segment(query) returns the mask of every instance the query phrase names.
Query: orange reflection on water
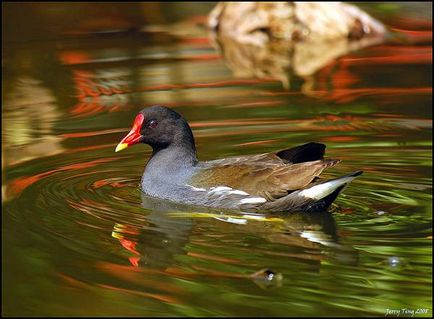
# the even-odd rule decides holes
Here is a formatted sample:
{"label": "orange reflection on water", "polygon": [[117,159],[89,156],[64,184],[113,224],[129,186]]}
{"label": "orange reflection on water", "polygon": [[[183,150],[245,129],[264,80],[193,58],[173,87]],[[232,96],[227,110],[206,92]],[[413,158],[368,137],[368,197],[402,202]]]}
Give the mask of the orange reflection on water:
{"label": "orange reflection on water", "polygon": [[207,37],[195,37],[187,38],[188,37],[180,39],[180,42],[186,44],[204,44],[208,45],[209,43],[209,38]]}
{"label": "orange reflection on water", "polygon": [[130,282],[141,286],[147,287],[164,292],[173,293],[182,293],[184,290],[180,287],[171,283],[158,280],[158,276],[165,275],[167,274],[163,271],[159,270],[155,270],[148,268],[139,268],[130,266],[122,265],[100,261],[102,262],[96,262],[95,267],[103,272],[111,275],[124,281]]}
{"label": "orange reflection on water", "polygon": [[359,137],[351,136],[328,136],[330,137],[326,137],[322,138],[323,141],[336,142],[348,142],[357,140],[361,139]]}
{"label": "orange reflection on water", "polygon": [[16,195],[20,193],[29,186],[47,176],[49,176],[59,172],[74,170],[79,170],[93,167],[99,164],[114,161],[120,159],[118,156],[118,158],[114,157],[115,158],[104,158],[91,161],[87,162],[71,164],[55,169],[32,176],[28,176],[20,177],[14,180],[10,184],[10,188],[12,193]]}
{"label": "orange reflection on water", "polygon": [[113,182],[108,180],[102,179],[103,180],[96,181],[93,183],[93,187],[96,189],[102,187],[106,185],[110,185],[112,187],[121,188],[126,186],[126,184],[121,183],[117,182]]}
{"label": "orange reflection on water", "polygon": [[329,90],[322,90],[314,91],[315,94],[319,94],[323,99],[336,102],[337,103],[348,103],[358,99],[364,96],[383,95],[393,95],[400,94],[398,95],[417,94],[432,94],[432,88],[427,87],[425,88],[369,88],[351,89],[347,89],[337,88],[330,92]]}
{"label": "orange reflection on water", "polygon": [[[408,30],[400,28],[391,28],[392,31],[407,35],[408,37],[414,41],[415,41],[422,42],[420,41],[432,42],[432,31],[420,30]],[[432,29],[432,24],[431,26],[430,24],[428,29]]]}
{"label": "orange reflection on water", "polygon": [[432,63],[432,50],[429,50],[429,52],[410,54],[405,54],[385,56],[367,57],[354,57],[342,58],[339,62],[343,65],[347,64],[352,66],[359,65],[372,65],[379,64],[383,65],[392,64],[398,64],[402,65],[409,64],[427,64]]}
{"label": "orange reflection on water", "polygon": [[81,281],[76,279],[71,276],[66,275],[61,273],[56,273],[57,276],[67,283],[69,287],[71,287],[83,289],[88,289],[89,287],[89,285],[84,282]]}
{"label": "orange reflection on water", "polygon": [[[354,54],[343,57],[330,63],[317,72],[314,86],[304,86],[303,92],[307,95],[338,103],[348,103],[364,96],[368,96],[420,94],[432,94],[432,88],[430,87],[366,87],[360,88],[360,85],[367,79],[363,79],[363,74],[367,72],[365,69],[362,73],[357,72],[360,68],[367,68],[374,69],[380,67],[398,65],[432,65],[432,46],[379,45],[365,50],[363,56]],[[329,88],[331,82],[332,89]]]}
{"label": "orange reflection on water", "polygon": [[124,248],[133,253],[137,255],[140,255],[140,253],[135,249],[137,244],[137,242],[128,239],[122,238],[118,240]]}
{"label": "orange reflection on water", "polygon": [[270,140],[265,140],[249,142],[242,143],[236,144],[233,145],[235,146],[242,146],[259,145],[263,145],[272,144],[276,143],[277,139],[272,139]]}
{"label": "orange reflection on water", "polygon": [[[88,71],[73,69],[72,72],[72,78],[75,84],[76,94],[78,101],[76,105],[71,108],[70,113],[76,115],[80,115],[84,114],[89,115],[95,114],[105,110],[112,111],[117,111],[122,108],[121,104],[116,102],[108,104],[105,102],[101,101],[101,96],[109,96],[119,94],[129,93],[130,91],[126,84],[112,83],[105,81],[103,84],[101,81],[96,75],[95,71]],[[71,65],[87,63],[92,63],[92,56],[84,51],[63,51],[59,53],[59,59],[66,65]]]}
{"label": "orange reflection on water", "polygon": [[79,51],[70,50],[62,52],[59,56],[59,58],[62,64],[67,65],[82,63],[83,63],[90,60],[90,56],[87,52],[83,51]]}
{"label": "orange reflection on water", "polygon": [[95,284],[98,286],[103,288],[112,290],[125,293],[136,295],[143,297],[147,297],[151,298],[168,303],[175,304],[180,304],[181,302],[177,299],[171,296],[161,294],[149,293],[141,291],[134,290],[117,287],[115,287],[110,285],[100,284]]}
{"label": "orange reflection on water", "polygon": [[97,145],[89,146],[78,148],[71,149],[66,152],[68,153],[74,153],[86,151],[99,149],[108,148],[113,148],[114,146],[114,144],[105,144],[101,145]]}
{"label": "orange reflection on water", "polygon": [[129,130],[127,129],[107,129],[109,130],[92,131],[88,132],[70,133],[61,134],[60,136],[64,138],[76,138],[94,136],[108,134],[115,133],[119,133],[124,132]]}
{"label": "orange reflection on water", "polygon": [[124,235],[135,236],[140,235],[140,231],[135,227],[123,224],[116,223],[112,233],[112,237],[116,238],[124,248],[135,255],[128,258],[129,262],[135,267],[139,267],[139,262],[141,258],[141,254],[137,251],[136,247],[138,243],[136,238],[128,238]]}
{"label": "orange reflection on water", "polygon": [[281,120],[273,119],[261,118],[263,119],[254,120],[238,119],[219,121],[211,121],[193,122],[189,124],[193,128],[209,127],[211,126],[215,127],[241,125],[260,125],[273,124],[286,123],[291,120],[285,121],[287,120]]}
{"label": "orange reflection on water", "polygon": [[228,87],[247,85],[252,84],[260,84],[266,82],[276,82],[276,80],[271,78],[267,78],[265,79],[246,79],[226,80],[210,82],[201,83],[183,84],[166,84],[149,86],[143,87],[133,91],[136,92],[151,91],[159,91],[177,89],[184,89],[205,88]]}

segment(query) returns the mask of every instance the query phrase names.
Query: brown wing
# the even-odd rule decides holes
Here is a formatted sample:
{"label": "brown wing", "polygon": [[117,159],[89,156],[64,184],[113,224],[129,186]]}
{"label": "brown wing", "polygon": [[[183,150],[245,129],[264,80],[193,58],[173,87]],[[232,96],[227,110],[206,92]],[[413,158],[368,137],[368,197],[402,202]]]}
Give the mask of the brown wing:
{"label": "brown wing", "polygon": [[[317,143],[309,143],[304,145],[291,149],[281,151],[277,153],[270,153],[250,156],[234,157],[226,159],[209,162],[210,166],[202,170],[194,176],[191,181],[192,185],[198,187],[209,187],[225,185],[235,189],[242,190],[250,194],[264,197],[272,200],[286,195],[291,191],[303,188],[313,181],[315,177],[319,176],[324,169],[337,164],[340,160],[326,160],[322,159],[325,146]],[[303,162],[303,158],[310,161]]]}

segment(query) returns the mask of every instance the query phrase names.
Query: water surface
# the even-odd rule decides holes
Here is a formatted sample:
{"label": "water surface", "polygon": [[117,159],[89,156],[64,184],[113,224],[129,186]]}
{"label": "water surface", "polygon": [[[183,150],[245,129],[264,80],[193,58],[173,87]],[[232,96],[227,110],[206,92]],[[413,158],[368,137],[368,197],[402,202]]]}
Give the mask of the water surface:
{"label": "water surface", "polygon": [[[417,315],[432,315],[432,71],[432,48],[430,44],[410,45],[383,44],[357,51],[331,62],[309,78],[293,77],[289,90],[277,79],[237,78],[209,41],[206,30],[196,26],[193,18],[186,22],[182,33],[178,28],[149,29],[142,32],[76,35],[54,40],[22,41],[9,42],[3,53],[2,164],[2,309],[3,315],[76,316],[345,316],[385,315],[388,309],[429,309]],[[333,177],[360,169],[366,172],[348,187],[327,215],[280,214],[272,216],[246,216],[181,208],[143,196],[138,187],[144,166],[151,153],[150,147],[139,145],[114,154],[114,147],[128,131],[137,111],[152,104],[161,104],[174,108],[188,119],[196,139],[199,158],[205,160],[235,155],[267,152],[310,141],[326,143],[328,156],[342,159],[342,163],[327,172],[326,176]],[[430,24],[417,24],[412,10],[400,21],[390,7],[370,9],[398,29],[430,33]],[[266,269],[275,273],[272,281],[254,273]]]}

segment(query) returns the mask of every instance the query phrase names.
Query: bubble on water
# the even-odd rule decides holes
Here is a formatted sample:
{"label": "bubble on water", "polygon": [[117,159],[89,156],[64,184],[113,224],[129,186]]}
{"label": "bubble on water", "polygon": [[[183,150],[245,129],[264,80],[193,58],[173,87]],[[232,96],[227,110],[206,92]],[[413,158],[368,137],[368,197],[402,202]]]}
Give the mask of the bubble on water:
{"label": "bubble on water", "polygon": [[386,212],[384,211],[376,211],[375,214],[380,215],[380,216],[386,214]]}
{"label": "bubble on water", "polygon": [[388,264],[392,267],[397,267],[401,265],[402,264],[402,260],[398,257],[394,256],[393,257],[389,257],[388,260]]}

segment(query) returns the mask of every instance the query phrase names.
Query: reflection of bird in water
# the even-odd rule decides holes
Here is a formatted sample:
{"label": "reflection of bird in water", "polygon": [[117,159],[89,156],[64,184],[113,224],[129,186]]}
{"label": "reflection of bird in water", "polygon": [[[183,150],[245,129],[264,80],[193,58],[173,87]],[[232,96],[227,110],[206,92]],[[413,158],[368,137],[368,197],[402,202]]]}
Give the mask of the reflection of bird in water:
{"label": "reflection of bird in water", "polygon": [[174,256],[184,253],[184,247],[188,242],[189,235],[192,228],[192,221],[189,219],[178,219],[169,217],[167,213],[177,208],[177,206],[166,201],[160,201],[142,194],[142,206],[149,212],[146,216],[146,224],[137,225],[137,220],[133,223],[118,223],[114,225],[112,236],[118,239],[123,247],[132,254],[128,259],[133,266],[137,266],[146,264],[149,267],[163,269],[172,264]]}
{"label": "reflection of bird in water", "polygon": [[[216,244],[212,238],[219,238],[218,234],[227,234],[240,238],[240,243],[247,238],[261,238],[270,243],[287,246],[290,250],[284,255],[290,258],[314,261],[326,260],[344,264],[356,264],[358,259],[357,251],[352,248],[340,244],[333,215],[329,213],[308,214],[296,213],[284,216],[280,215],[268,216],[256,214],[215,210],[181,205],[150,197],[142,193],[142,206],[149,212],[145,215],[146,223],[142,225],[127,222],[120,224],[116,224],[112,234],[130,254],[129,261],[133,266],[157,269],[164,271],[170,271],[176,264],[177,257],[185,255],[195,258],[203,258],[225,263],[226,258],[217,255],[218,248],[208,255],[196,254],[188,246],[206,244],[206,240],[196,243],[194,238],[199,229],[207,229],[211,232],[206,237]],[[200,267],[200,262],[197,266],[199,274],[210,271]],[[280,254],[272,251],[257,251],[267,255]],[[241,246],[232,249],[239,249],[242,255],[247,247]],[[306,249],[311,252],[319,249],[320,253],[308,253]],[[217,276],[222,275],[228,276],[231,274],[213,273]],[[255,251],[256,247],[249,247],[248,251]]]}
{"label": "reflection of bird in water", "polygon": [[249,2],[247,3],[219,3],[209,15],[209,24],[213,31],[211,35],[213,41],[234,73],[236,77],[276,78],[282,82],[285,87],[289,88],[291,74],[306,78],[310,76],[333,60],[352,51],[371,45],[383,42],[386,31],[383,25],[356,7],[345,3],[273,2],[267,3]]}

